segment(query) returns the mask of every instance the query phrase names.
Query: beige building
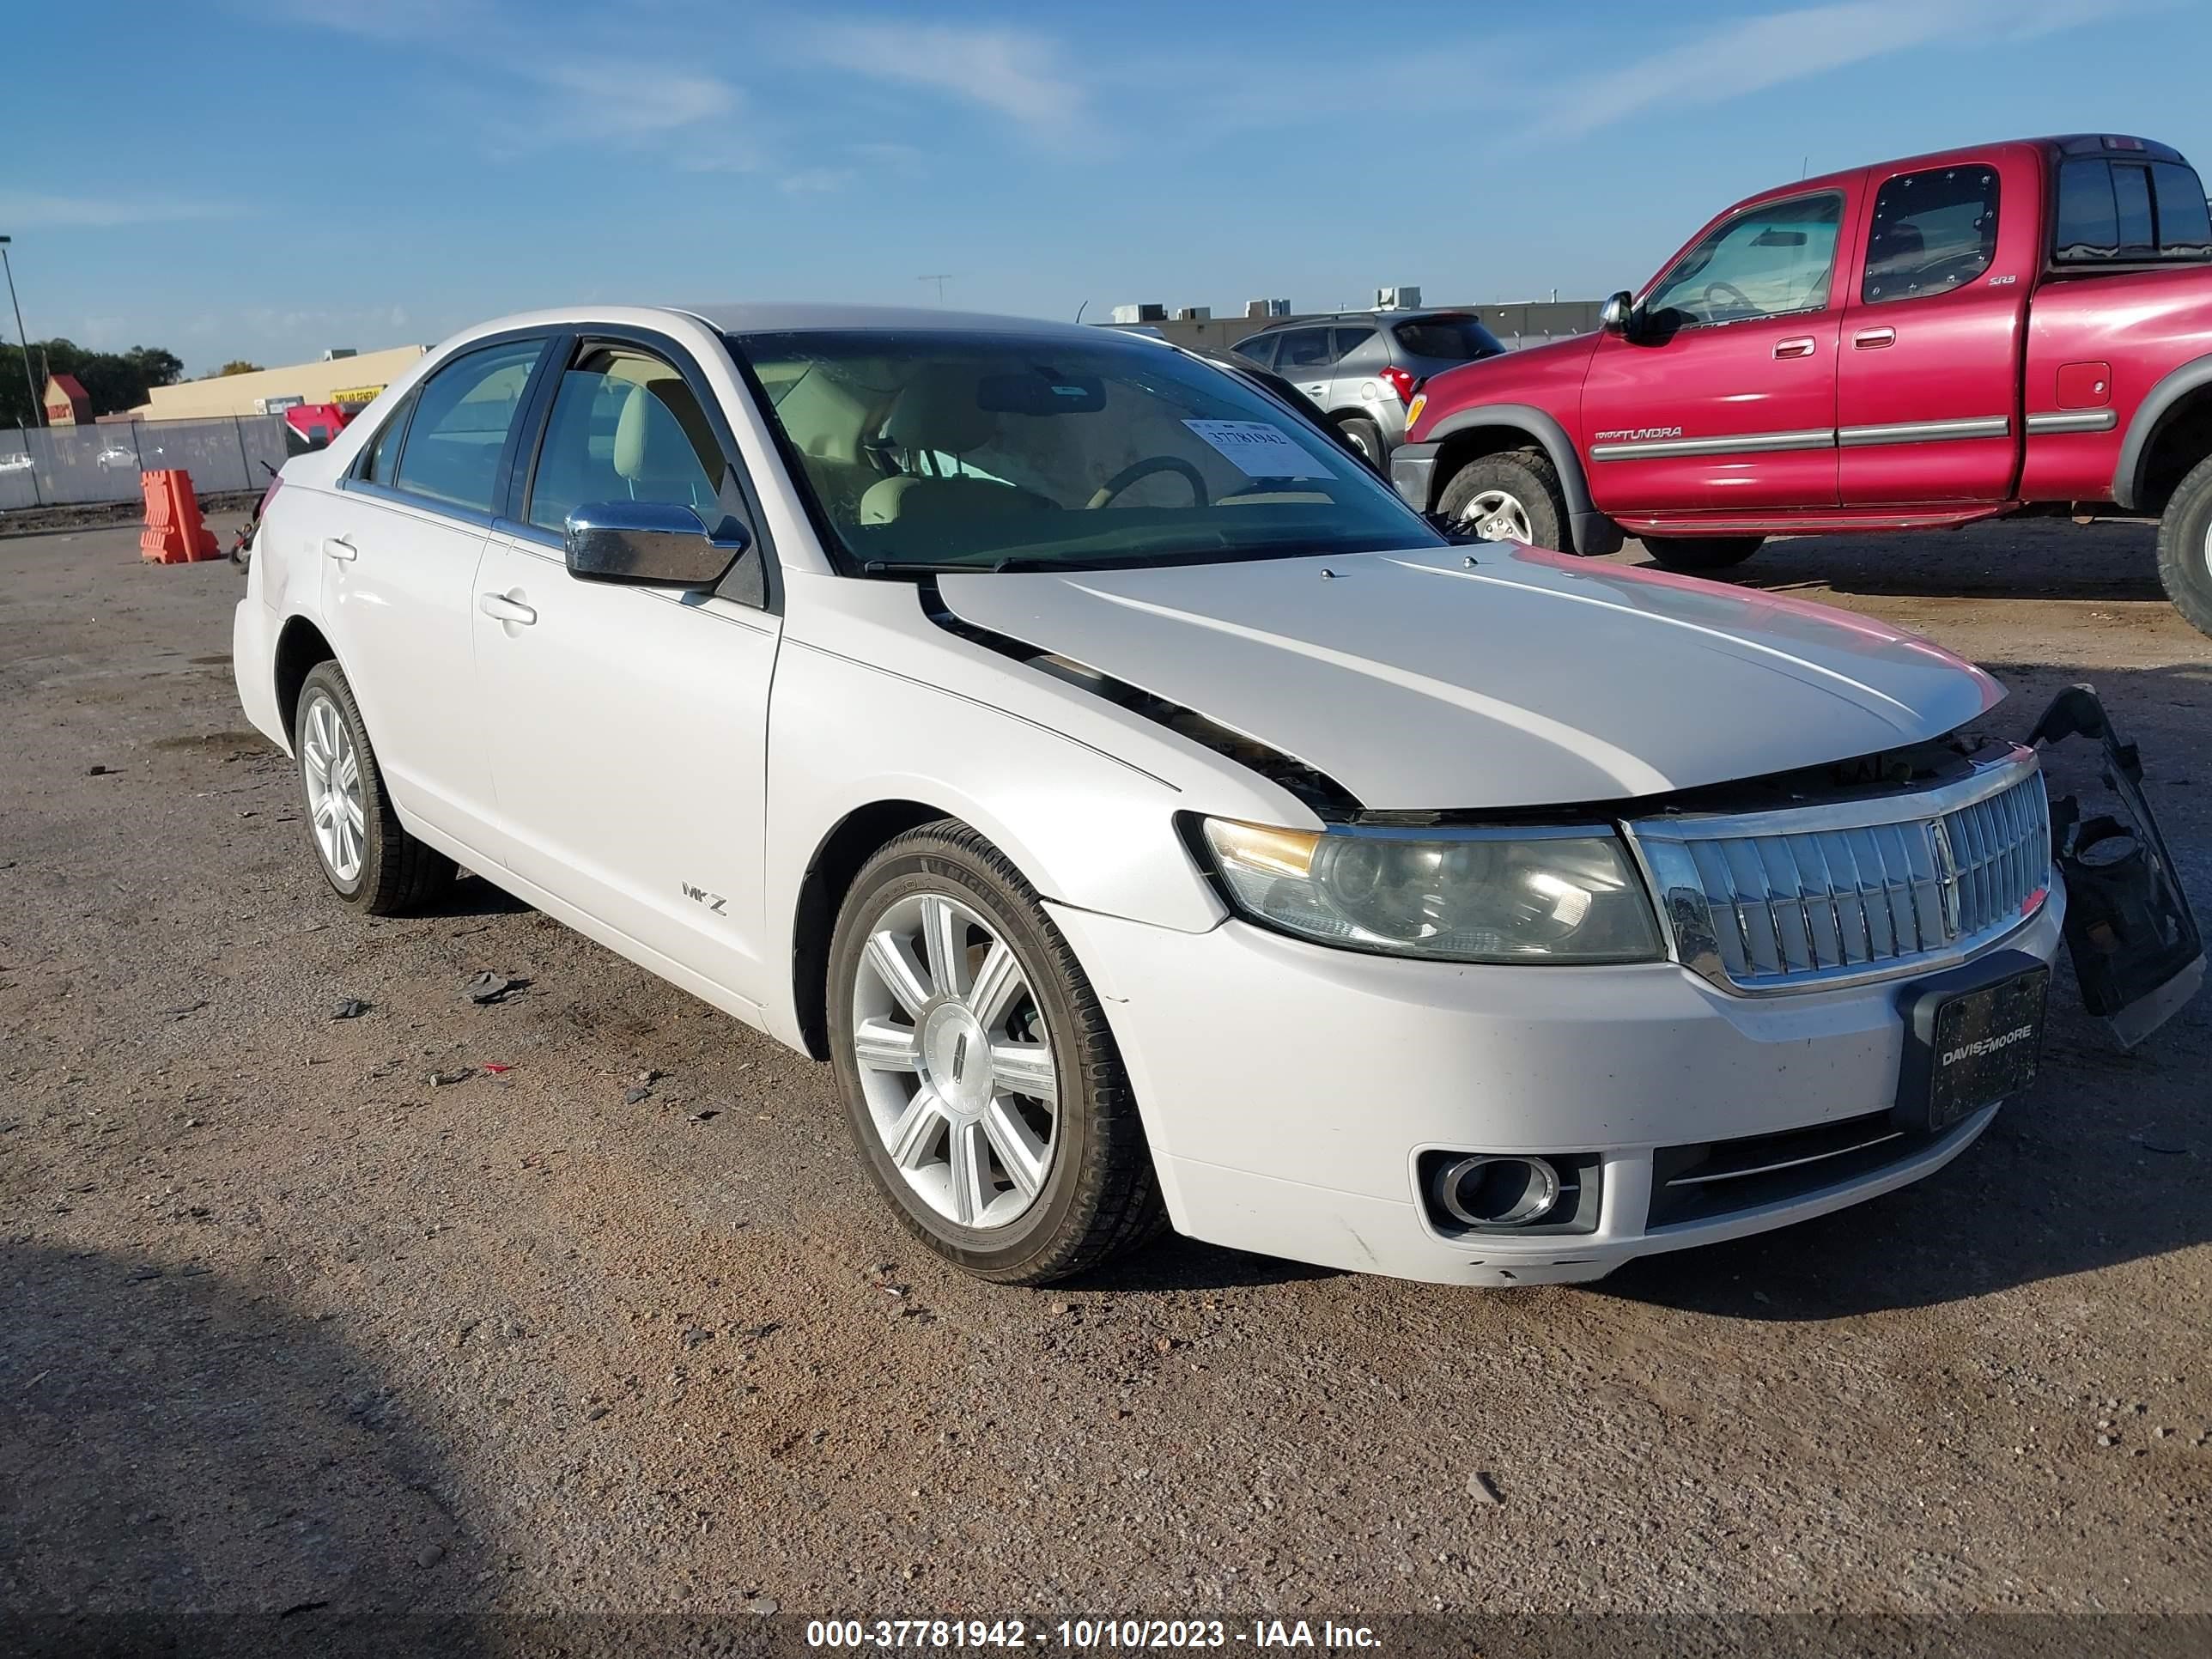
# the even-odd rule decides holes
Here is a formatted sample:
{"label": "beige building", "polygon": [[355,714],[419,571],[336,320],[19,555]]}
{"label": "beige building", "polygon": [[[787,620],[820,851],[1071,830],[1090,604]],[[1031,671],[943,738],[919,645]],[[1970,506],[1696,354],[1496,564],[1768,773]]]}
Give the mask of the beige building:
{"label": "beige building", "polygon": [[362,404],[412,367],[427,349],[421,345],[405,345],[359,355],[153,388],[148,402],[131,410],[133,418],[151,421],[254,415],[301,404]]}

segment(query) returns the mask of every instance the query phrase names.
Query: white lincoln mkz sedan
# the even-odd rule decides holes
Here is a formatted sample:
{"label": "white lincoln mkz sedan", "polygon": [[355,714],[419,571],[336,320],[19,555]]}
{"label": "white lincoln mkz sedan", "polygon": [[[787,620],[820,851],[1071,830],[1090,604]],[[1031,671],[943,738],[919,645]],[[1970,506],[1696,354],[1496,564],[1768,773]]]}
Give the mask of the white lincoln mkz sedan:
{"label": "white lincoln mkz sedan", "polygon": [[1081,1270],[1164,1226],[1217,1243],[1349,1269],[1479,1285],[1593,1279],[1633,1256],[1740,1235],[1850,1205],[1929,1175],[1960,1153],[2031,1075],[2063,907],[2037,753],[1984,733],[1996,683],[1948,652],[1872,622],[1794,601],[1441,533],[1279,387],[1152,338],[955,313],[750,307],[544,312],[485,325],[434,349],[325,450],[292,459],[261,512],[234,653],[246,714],[297,759],[317,858],[340,896],[376,915],[422,904],[463,865],[721,1009],[832,1065],[857,1146],[884,1194],[934,1249],[983,1277],[1031,1284]]}

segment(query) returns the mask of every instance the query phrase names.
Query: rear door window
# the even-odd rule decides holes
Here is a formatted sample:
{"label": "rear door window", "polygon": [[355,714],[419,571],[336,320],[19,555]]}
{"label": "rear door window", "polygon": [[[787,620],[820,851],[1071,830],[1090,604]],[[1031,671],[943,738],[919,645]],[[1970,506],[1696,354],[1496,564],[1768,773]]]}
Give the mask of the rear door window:
{"label": "rear door window", "polygon": [[1895,176],[1884,183],[1876,195],[1861,298],[1866,304],[1923,297],[1950,291],[1984,274],[1995,256],[1998,219],[1999,177],[1994,167],[1969,166],[1931,169]]}
{"label": "rear door window", "polygon": [[500,482],[500,462],[525,390],[546,342],[541,338],[503,343],[463,354],[433,374],[419,391],[393,481],[398,489],[437,503],[483,514],[491,513]]}
{"label": "rear door window", "polygon": [[363,453],[356,475],[365,482],[392,487],[402,439],[414,405],[411,396],[391,414]]}
{"label": "rear door window", "polygon": [[1333,347],[1335,359],[1340,361],[1365,346],[1376,337],[1376,331],[1371,327],[1337,328],[1334,333]]}

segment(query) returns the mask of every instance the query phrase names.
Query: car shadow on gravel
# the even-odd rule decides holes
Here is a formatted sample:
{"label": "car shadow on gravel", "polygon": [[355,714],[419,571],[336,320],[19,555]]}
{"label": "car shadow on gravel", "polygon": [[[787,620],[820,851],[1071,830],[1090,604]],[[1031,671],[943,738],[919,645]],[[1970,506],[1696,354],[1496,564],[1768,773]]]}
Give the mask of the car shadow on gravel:
{"label": "car shadow on gravel", "polygon": [[1876,535],[1810,536],[1771,541],[1740,568],[1715,574],[1717,579],[1757,590],[1785,590],[1802,586],[1871,597],[2160,601],[2166,598],[2156,570],[2155,525],[2116,521],[2084,526],[2045,518],[1992,521],[1956,531]]}
{"label": "car shadow on gravel", "polygon": [[526,913],[536,907],[483,877],[465,871],[435,902],[410,914],[425,919],[461,919]]}
{"label": "car shadow on gravel", "polygon": [[1170,1233],[1146,1248],[1124,1254],[1091,1272],[1063,1280],[1064,1287],[1072,1291],[1180,1292],[1266,1286],[1343,1276],[1338,1269],[1247,1254]]}
{"label": "car shadow on gravel", "polygon": [[0,1253],[0,1650],[18,1654],[391,1651],[397,1645],[471,1652],[481,1634],[469,1621],[487,1575],[486,1554],[458,1486],[419,1419],[335,1328],[209,1271],[14,1243]]}

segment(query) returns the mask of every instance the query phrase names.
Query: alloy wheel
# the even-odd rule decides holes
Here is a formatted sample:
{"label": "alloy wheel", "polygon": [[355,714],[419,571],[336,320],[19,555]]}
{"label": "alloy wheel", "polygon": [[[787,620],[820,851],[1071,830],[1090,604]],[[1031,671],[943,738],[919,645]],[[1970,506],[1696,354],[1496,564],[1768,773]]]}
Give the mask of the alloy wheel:
{"label": "alloy wheel", "polygon": [[319,694],[308,702],[301,723],[301,769],[313,830],[323,859],[338,883],[349,886],[360,878],[363,866],[366,823],[365,799],[360,760],[347,723],[332,698]]}
{"label": "alloy wheel", "polygon": [[1462,522],[1480,538],[1492,541],[1510,541],[1526,544],[1534,543],[1527,509],[1518,499],[1503,489],[1492,489],[1480,491],[1468,503],[1462,516]]}
{"label": "alloy wheel", "polygon": [[897,900],[874,922],[854,973],[851,1042],[870,1121],[890,1160],[911,1189],[937,1213],[960,1226],[987,1231],[1010,1225],[1029,1212],[1044,1188],[1056,1149],[1059,1107],[1054,1051],[1036,1000],[1012,948],[975,909],[949,895],[928,891]]}

